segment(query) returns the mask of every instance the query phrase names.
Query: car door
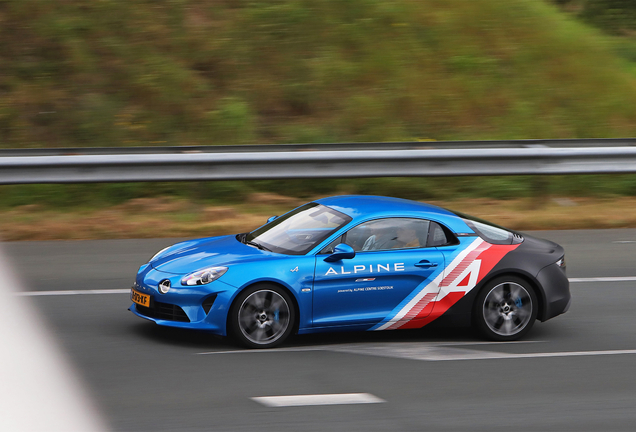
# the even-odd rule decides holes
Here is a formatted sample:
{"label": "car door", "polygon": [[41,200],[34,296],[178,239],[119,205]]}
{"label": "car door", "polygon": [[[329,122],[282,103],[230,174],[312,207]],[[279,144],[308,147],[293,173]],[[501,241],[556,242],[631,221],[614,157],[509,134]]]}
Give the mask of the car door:
{"label": "car door", "polygon": [[358,225],[330,245],[332,247],[341,242],[350,245],[356,253],[355,257],[332,262],[324,261],[330,254],[329,247],[316,256],[316,261],[313,292],[313,327],[371,325],[389,321],[398,314],[403,305],[411,303],[417,307],[411,309],[420,318],[431,312],[424,306],[432,300],[439,290],[435,281],[444,269],[444,256],[435,248],[426,248],[426,241],[430,223],[426,220],[410,218],[386,218],[366,222]]}

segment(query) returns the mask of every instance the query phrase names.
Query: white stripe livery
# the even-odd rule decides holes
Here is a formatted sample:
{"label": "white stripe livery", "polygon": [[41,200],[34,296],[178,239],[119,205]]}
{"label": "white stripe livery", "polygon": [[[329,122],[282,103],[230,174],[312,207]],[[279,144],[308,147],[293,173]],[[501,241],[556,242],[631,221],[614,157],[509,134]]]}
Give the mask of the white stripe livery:
{"label": "white stripe livery", "polygon": [[[394,329],[405,324],[418,315],[414,313],[407,317],[407,314],[416,307],[421,310],[431,301],[439,301],[451,292],[463,291],[465,293],[475,287],[478,278],[481,261],[475,259],[479,254],[491,246],[478,237],[454,258],[450,264],[432,281],[422,289],[388,321],[375,329],[377,331],[381,330]],[[469,283],[465,286],[460,287],[456,286],[470,273]],[[423,300],[423,304],[418,304]]]}

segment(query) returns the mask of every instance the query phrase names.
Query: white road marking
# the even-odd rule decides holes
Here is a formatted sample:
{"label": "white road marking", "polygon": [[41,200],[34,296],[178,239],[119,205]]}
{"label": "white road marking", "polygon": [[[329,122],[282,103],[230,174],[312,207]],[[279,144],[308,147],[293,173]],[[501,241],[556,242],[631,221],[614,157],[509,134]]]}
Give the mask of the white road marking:
{"label": "white road marking", "polygon": [[[326,351],[339,352],[345,352],[358,348],[371,346],[376,347],[383,346],[388,349],[409,343],[399,342],[389,343],[383,345],[373,345],[361,343],[359,344],[341,344],[288,348],[260,349],[252,349],[217,351],[203,352],[195,353],[195,355],[237,354],[252,354],[265,353],[288,352]],[[433,347],[456,346],[478,346],[482,345],[515,344],[541,343],[546,341],[520,340],[522,341],[510,341],[506,342],[494,341],[469,341],[455,342],[451,341],[445,342],[430,342],[416,343],[421,346]]]}
{"label": "white road marking", "polygon": [[465,360],[498,359],[540,358],[567,357],[589,356],[612,355],[636,354],[636,349],[630,350],[616,350],[594,351],[551,352],[535,353],[511,353],[483,352],[472,351],[474,353],[467,355],[463,354],[455,355],[452,354],[438,358],[430,358],[425,360],[434,361]]}
{"label": "white road marking", "polygon": [[[33,291],[17,292],[13,294],[16,296],[26,297],[39,296],[54,296],[77,295],[91,295],[114,294],[123,294],[130,293],[130,289],[103,289],[99,290],[72,290],[50,291]],[[569,282],[573,283],[592,282],[632,282],[636,281],[636,276],[629,276],[625,277],[603,277],[581,278],[569,278]]]}
{"label": "white road marking", "polygon": [[621,244],[636,243],[636,241],[634,240],[624,240],[622,241],[614,241],[611,243]]}
{"label": "white road marking", "polygon": [[622,350],[587,351],[518,353],[507,353],[488,351],[483,351],[439,345],[435,346],[421,343],[402,343],[392,344],[350,346],[333,349],[331,351],[353,354],[426,361],[484,360],[493,359],[547,358],[556,357],[567,357],[613,355],[636,354],[636,349]]}
{"label": "white road marking", "polygon": [[545,341],[480,342],[467,342],[393,342],[374,344],[363,343],[358,344],[325,345],[316,347],[283,348],[267,350],[240,350],[196,353],[200,355],[221,354],[249,354],[283,352],[321,351],[360,355],[427,361],[485,360],[569,357],[636,354],[636,349],[615,350],[579,351],[517,353],[507,353],[491,351],[484,351],[464,348],[468,346],[479,346],[499,344],[504,345],[538,343]]}
{"label": "white road marking", "polygon": [[603,277],[581,278],[568,278],[569,282],[573,283],[586,282],[629,282],[636,281],[636,276],[629,276],[625,277]]}
{"label": "white road marking", "polygon": [[54,291],[38,291],[16,292],[15,295],[18,296],[28,297],[37,296],[54,296],[77,295],[86,295],[109,294],[119,294],[130,293],[130,289],[105,289],[101,290],[76,290]]}
{"label": "white road marking", "polygon": [[279,396],[259,397],[252,397],[251,399],[263,405],[270,407],[314,406],[319,405],[365,404],[382,403],[387,401],[368,393],[349,393],[347,394],[324,394],[302,395]]}
{"label": "white road marking", "polygon": [[265,349],[251,349],[237,350],[217,351],[194,353],[197,355],[204,355],[227,354],[249,354],[266,353],[289,352],[294,352],[317,351],[323,351],[327,350],[323,347],[301,347],[297,348],[287,348]]}

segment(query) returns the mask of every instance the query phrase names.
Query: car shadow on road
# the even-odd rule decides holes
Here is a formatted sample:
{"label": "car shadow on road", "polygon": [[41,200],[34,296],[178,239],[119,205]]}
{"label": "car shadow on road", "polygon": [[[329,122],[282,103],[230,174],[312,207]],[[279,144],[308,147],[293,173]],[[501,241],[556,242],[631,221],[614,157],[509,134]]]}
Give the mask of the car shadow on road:
{"label": "car shadow on road", "polygon": [[376,332],[335,332],[305,335],[298,335],[291,339],[285,346],[290,347],[308,347],[324,345],[353,344],[373,344],[399,342],[436,342],[434,343],[446,342],[452,343],[459,342],[478,342],[482,340],[478,338],[470,328],[455,327],[449,328],[442,327],[436,328],[432,327],[428,327],[423,329],[390,331]]}
{"label": "car shadow on road", "polygon": [[[365,332],[361,331],[353,332],[328,332],[316,334],[296,335],[278,347],[287,349],[319,347],[325,345],[366,344],[373,344],[397,342],[447,342],[451,343],[464,342],[478,342],[483,341],[469,328],[457,327],[437,327],[431,326],[423,329],[375,332]],[[247,349],[235,343],[231,339],[202,331],[158,326],[149,322],[139,322],[134,325],[131,332],[141,338],[168,345],[205,350],[220,351]]]}

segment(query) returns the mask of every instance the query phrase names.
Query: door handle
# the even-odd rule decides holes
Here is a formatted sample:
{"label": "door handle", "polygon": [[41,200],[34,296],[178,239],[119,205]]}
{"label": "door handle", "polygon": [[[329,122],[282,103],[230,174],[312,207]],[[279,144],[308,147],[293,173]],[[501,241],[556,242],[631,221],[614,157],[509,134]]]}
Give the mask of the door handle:
{"label": "door handle", "polygon": [[433,268],[438,266],[438,263],[427,261],[429,260],[423,260],[413,265],[417,266],[415,267],[426,268]]}

